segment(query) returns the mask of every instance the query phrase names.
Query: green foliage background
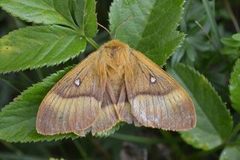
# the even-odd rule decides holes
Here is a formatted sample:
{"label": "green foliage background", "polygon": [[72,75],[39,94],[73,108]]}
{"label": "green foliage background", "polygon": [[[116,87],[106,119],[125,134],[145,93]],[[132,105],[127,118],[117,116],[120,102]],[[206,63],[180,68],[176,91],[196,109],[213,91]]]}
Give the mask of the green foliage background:
{"label": "green foliage background", "polygon": [[[0,113],[0,159],[49,159],[49,157],[71,159],[127,159],[139,159],[144,157],[150,159],[208,159],[235,160],[240,159],[240,141],[239,137],[240,123],[240,37],[239,18],[240,2],[236,0],[222,0],[218,1],[198,0],[115,0],[111,1],[97,0],[0,0],[0,105],[2,109]],[[89,135],[85,138],[80,138],[73,134],[52,136],[43,136],[36,133],[35,126],[36,114],[41,101],[48,91],[71,67],[83,59],[100,45],[112,38],[118,39],[141,51],[156,63],[165,68],[188,92],[192,98],[196,108],[197,116],[197,126],[192,130],[180,133],[168,132],[156,129],[123,125],[118,126],[106,137],[93,137]]]}

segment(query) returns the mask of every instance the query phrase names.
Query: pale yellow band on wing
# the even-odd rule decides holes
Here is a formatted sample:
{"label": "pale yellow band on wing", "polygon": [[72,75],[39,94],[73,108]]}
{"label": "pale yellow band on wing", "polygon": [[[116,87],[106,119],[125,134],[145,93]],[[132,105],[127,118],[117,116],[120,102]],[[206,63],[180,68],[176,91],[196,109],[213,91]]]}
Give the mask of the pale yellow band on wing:
{"label": "pale yellow band on wing", "polygon": [[98,117],[101,105],[101,102],[98,101],[93,97],[84,96],[72,98],[63,98],[60,96],[53,93],[52,93],[42,102],[38,116],[37,128],[39,133],[44,134],[51,135],[61,133],[67,133],[72,132],[77,133],[84,130],[88,129]]}
{"label": "pale yellow band on wing", "polygon": [[186,130],[195,126],[195,115],[192,105],[192,103],[188,96],[186,96],[184,91],[180,89],[175,89],[177,90],[174,90],[168,94],[164,95],[139,95],[129,101],[132,105],[132,112],[133,114],[139,122],[140,123],[145,126],[156,128],[161,128],[167,130],[176,130],[180,131],[182,130]]}

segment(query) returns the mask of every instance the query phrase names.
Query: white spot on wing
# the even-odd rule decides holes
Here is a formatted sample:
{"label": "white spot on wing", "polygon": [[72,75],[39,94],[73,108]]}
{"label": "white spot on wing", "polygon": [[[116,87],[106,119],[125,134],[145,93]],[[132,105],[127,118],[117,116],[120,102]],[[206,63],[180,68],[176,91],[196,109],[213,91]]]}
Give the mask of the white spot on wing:
{"label": "white spot on wing", "polygon": [[151,74],[150,77],[150,81],[151,83],[155,83],[157,79],[153,76]]}
{"label": "white spot on wing", "polygon": [[74,83],[76,86],[80,86],[80,82],[81,84],[80,79],[76,79],[74,82]]}

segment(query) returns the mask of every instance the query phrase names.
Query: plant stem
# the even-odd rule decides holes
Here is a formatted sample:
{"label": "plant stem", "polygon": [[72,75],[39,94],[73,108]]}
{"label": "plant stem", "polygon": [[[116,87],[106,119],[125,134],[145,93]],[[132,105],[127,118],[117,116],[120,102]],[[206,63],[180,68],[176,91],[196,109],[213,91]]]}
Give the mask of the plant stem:
{"label": "plant stem", "polygon": [[214,42],[211,36],[206,32],[201,24],[197,21],[195,21],[195,24],[199,27],[209,40],[212,45],[213,45],[214,49],[219,50],[219,52],[221,52],[218,47]]}
{"label": "plant stem", "polygon": [[5,147],[11,151],[15,152],[15,154],[19,156],[23,155],[22,151],[20,150],[12,144],[7,142],[2,141],[1,144],[5,146]]}
{"label": "plant stem", "polygon": [[111,155],[102,148],[102,147],[97,140],[91,139],[91,141],[95,148],[93,148],[97,151],[95,152],[98,152],[103,155],[104,159],[105,160],[110,160],[111,159]]}
{"label": "plant stem", "polygon": [[233,130],[231,135],[228,141],[232,141],[230,140],[233,139],[236,135],[237,137],[237,135],[240,130],[240,124],[237,124]]}
{"label": "plant stem", "polygon": [[99,46],[93,39],[86,37],[86,40],[96,49],[100,48],[99,47]]}
{"label": "plant stem", "polygon": [[165,131],[162,131],[161,133],[163,137],[163,139],[164,139],[169,143],[167,143],[171,148],[174,152],[176,158],[177,156],[179,160],[185,159],[183,160],[187,159],[186,158],[185,154],[182,153],[184,153],[181,149],[181,148],[178,143],[179,142],[175,140],[171,134]]}
{"label": "plant stem", "polygon": [[214,38],[216,42],[218,47],[220,47],[220,35],[218,31],[217,24],[215,20],[214,15],[212,11],[211,7],[208,0],[202,0],[203,5],[205,9],[210,22],[213,33],[215,38]]}
{"label": "plant stem", "polygon": [[114,134],[109,136],[112,138],[119,140],[128,141],[137,143],[148,144],[157,144],[161,142],[161,140],[157,138],[150,138],[138,136],[130,135],[123,134],[117,133]]}
{"label": "plant stem", "polygon": [[26,73],[21,72],[19,73],[22,77],[23,78],[31,84],[34,82],[25,74]]}
{"label": "plant stem", "polygon": [[18,92],[19,93],[21,93],[21,91],[8,81],[0,77],[0,80],[6,84],[11,88]]}
{"label": "plant stem", "polygon": [[224,6],[225,6],[227,11],[229,14],[235,28],[237,32],[240,32],[240,28],[237,20],[233,12],[229,2],[228,0],[224,0]]}
{"label": "plant stem", "polygon": [[40,80],[42,80],[44,77],[42,72],[41,69],[37,69],[36,72]]}
{"label": "plant stem", "polygon": [[88,160],[89,159],[86,152],[85,151],[78,141],[79,140],[77,140],[73,141],[73,142],[79,152],[83,158],[83,160]]}

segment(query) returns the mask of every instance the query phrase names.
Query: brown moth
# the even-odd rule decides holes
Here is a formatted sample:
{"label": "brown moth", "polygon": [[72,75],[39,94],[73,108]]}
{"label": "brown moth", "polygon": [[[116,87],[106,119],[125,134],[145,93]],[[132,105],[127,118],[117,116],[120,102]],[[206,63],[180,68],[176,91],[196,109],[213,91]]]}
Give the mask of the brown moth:
{"label": "brown moth", "polygon": [[161,128],[167,130],[180,131],[184,131],[195,127],[196,121],[196,116],[194,106],[188,94],[177,82],[158,66],[140,52],[133,49],[127,45],[117,40],[113,40],[103,45],[96,51],[91,54],[83,61],[70,71],[51,89],[42,102],[37,114],[36,127],[38,133],[45,135],[51,135],[67,133],[74,133],[80,136],[84,136],[90,131],[93,135],[111,130],[113,126],[120,122],[133,123],[138,126],[143,126],[155,128]]}

